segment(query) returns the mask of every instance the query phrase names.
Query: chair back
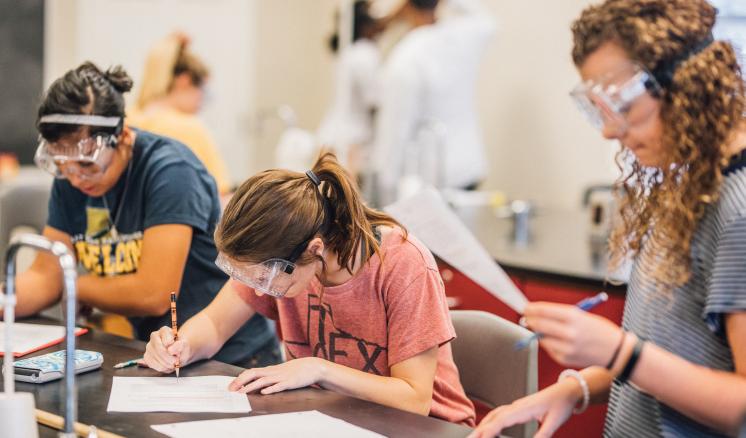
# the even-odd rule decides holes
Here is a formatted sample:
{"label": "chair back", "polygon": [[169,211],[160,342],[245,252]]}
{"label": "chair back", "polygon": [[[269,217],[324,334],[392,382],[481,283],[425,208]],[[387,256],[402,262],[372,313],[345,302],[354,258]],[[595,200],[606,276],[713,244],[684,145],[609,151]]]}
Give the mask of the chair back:
{"label": "chair back", "polygon": [[[458,368],[462,384],[468,397],[491,408],[509,404],[517,399],[536,392],[538,379],[538,347],[534,341],[526,349],[515,351],[516,342],[531,335],[531,332],[520,326],[488,312],[472,310],[451,310],[451,316],[457,337],[452,343],[453,357]],[[522,425],[517,425],[502,432],[506,435],[513,437],[532,437],[536,430],[536,421]]]}

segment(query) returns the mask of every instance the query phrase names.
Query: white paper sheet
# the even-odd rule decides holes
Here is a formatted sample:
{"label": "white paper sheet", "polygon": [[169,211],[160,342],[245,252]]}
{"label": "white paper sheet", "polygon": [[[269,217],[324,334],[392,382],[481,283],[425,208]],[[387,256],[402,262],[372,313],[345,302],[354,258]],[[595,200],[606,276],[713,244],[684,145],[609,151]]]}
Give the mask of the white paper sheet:
{"label": "white paper sheet", "polygon": [[[64,340],[65,332],[65,327],[61,326],[36,324],[14,323],[12,331],[12,346],[15,357],[22,356],[31,352],[57,344]],[[5,324],[0,321],[0,355],[4,354],[5,344]],[[76,336],[86,329],[76,328]]]}
{"label": "white paper sheet", "polygon": [[379,438],[384,436],[316,411],[304,411],[289,413],[265,415],[227,419],[186,422],[158,425],[152,425],[151,428],[172,438],[201,438],[210,436],[219,437],[258,437],[291,438],[301,437],[308,438]]}
{"label": "white paper sheet", "polygon": [[432,252],[475,282],[520,314],[523,314],[527,299],[447,204],[438,192],[431,188],[426,188],[414,196],[398,201],[384,209],[400,222],[429,248]]}
{"label": "white paper sheet", "polygon": [[233,413],[247,413],[252,410],[246,394],[228,391],[228,386],[234,377],[221,376],[180,377],[177,382],[177,377],[118,377],[114,376],[107,412],[210,412]]}

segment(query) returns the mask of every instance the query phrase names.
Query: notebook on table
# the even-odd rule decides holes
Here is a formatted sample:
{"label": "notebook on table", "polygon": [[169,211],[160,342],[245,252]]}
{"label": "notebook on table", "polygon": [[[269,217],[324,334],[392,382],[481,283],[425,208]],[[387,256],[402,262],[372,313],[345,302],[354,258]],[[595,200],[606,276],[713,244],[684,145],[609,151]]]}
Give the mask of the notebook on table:
{"label": "notebook on table", "polygon": [[[12,344],[14,357],[20,357],[63,342],[65,335],[65,326],[19,323],[14,323],[12,331]],[[5,347],[5,324],[0,322],[0,357],[4,355]],[[79,336],[88,332],[88,329],[84,328],[76,327],[75,335]]]}

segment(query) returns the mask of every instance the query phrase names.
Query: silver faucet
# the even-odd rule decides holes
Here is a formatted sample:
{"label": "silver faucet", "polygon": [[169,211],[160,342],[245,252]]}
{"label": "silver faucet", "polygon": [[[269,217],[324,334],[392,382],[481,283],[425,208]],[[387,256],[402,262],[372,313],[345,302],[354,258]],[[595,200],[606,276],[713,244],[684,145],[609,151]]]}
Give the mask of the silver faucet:
{"label": "silver faucet", "polygon": [[[65,438],[75,438],[74,425],[77,418],[77,400],[75,388],[75,331],[76,309],[76,261],[66,245],[60,242],[53,242],[39,235],[25,234],[13,239],[6,252],[6,298],[5,302],[10,304],[11,309],[5,309],[6,318],[10,312],[10,320],[5,319],[8,325],[13,323],[14,315],[13,311],[15,296],[16,257],[20,248],[25,246],[49,252],[56,256],[63,271],[64,289],[66,305],[65,318],[66,333],[65,382],[65,406],[64,427],[59,436]],[[13,358],[12,352],[5,355],[6,390],[9,390],[7,379],[10,375],[10,390],[13,390],[12,364]],[[6,340],[6,347],[10,344]]]}

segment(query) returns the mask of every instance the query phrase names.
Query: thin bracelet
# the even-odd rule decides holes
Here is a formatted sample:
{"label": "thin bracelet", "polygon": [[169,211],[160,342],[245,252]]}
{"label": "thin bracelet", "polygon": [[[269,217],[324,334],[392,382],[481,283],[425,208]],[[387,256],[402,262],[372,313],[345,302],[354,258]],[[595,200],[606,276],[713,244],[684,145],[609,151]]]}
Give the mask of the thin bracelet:
{"label": "thin bracelet", "polygon": [[590,400],[590,394],[588,385],[585,379],[579,371],[572,369],[566,369],[560,373],[558,378],[558,382],[562,380],[567,377],[572,377],[576,379],[580,384],[583,396],[583,400],[581,406],[577,408],[573,408],[573,413],[578,414],[583,413],[587,408],[589,404]]}
{"label": "thin bracelet", "polygon": [[631,354],[624,368],[620,374],[617,378],[617,382],[623,383],[627,382],[631,375],[638,361],[640,354],[645,343],[642,339],[638,338],[635,344]]}
{"label": "thin bracelet", "polygon": [[617,358],[624,343],[627,334],[625,330],[622,330],[622,335],[616,347],[610,360],[606,366],[605,368],[610,371],[616,361]]}

